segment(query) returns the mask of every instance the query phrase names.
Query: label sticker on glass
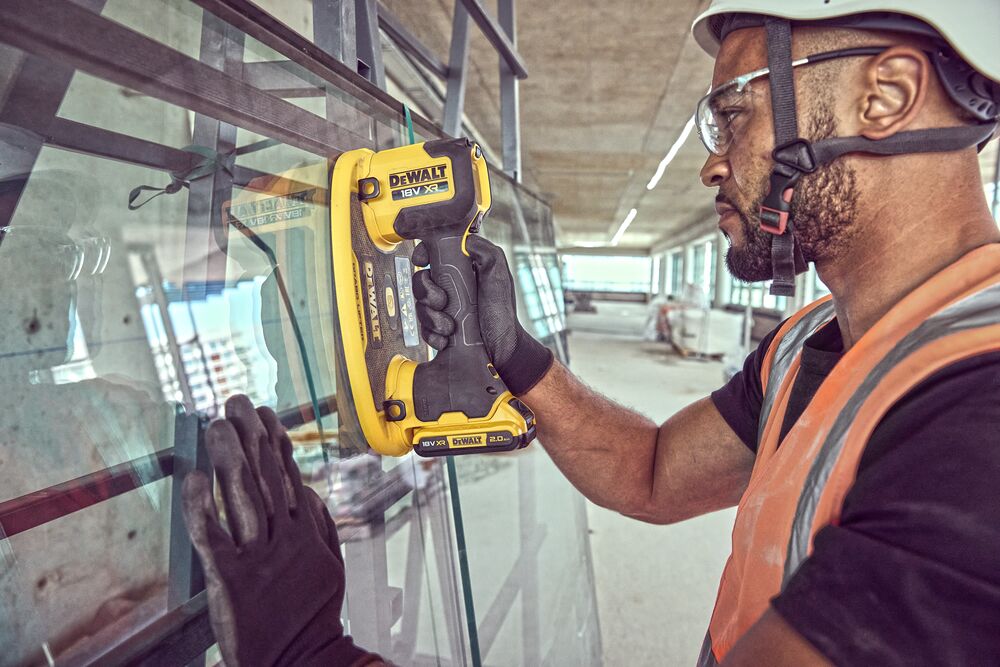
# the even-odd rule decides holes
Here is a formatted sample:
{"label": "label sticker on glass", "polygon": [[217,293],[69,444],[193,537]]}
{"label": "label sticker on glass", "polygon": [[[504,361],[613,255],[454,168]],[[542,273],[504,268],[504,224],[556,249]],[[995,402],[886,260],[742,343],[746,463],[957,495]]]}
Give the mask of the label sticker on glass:
{"label": "label sticker on glass", "polygon": [[276,223],[299,220],[311,216],[313,212],[316,189],[310,189],[284,195],[264,198],[252,201],[236,202],[225,208],[225,212],[229,220],[234,223],[240,223],[247,228],[253,228],[271,225]]}
{"label": "label sticker on glass", "polygon": [[395,257],[395,265],[397,294],[396,303],[402,328],[404,342],[407,347],[414,347],[420,344],[412,286],[412,276],[413,270],[410,260],[405,257]]}

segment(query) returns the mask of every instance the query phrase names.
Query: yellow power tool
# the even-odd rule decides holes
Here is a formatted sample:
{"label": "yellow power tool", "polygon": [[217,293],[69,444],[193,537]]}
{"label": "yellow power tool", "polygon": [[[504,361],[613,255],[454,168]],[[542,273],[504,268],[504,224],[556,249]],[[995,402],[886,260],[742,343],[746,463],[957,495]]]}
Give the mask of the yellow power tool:
{"label": "yellow power tool", "polygon": [[[347,378],[360,425],[368,444],[380,454],[400,456],[412,450],[423,456],[508,451],[524,447],[535,438],[535,417],[529,408],[510,393],[489,360],[479,328],[476,274],[464,243],[468,235],[477,232],[492,204],[488,168],[480,147],[467,139],[434,141],[375,152],[364,148],[345,153],[336,160],[331,177],[331,232],[336,300]],[[419,339],[412,292],[412,241],[424,243],[429,251],[431,277],[448,295],[447,313],[457,324],[446,348],[430,360],[426,360],[426,347]]]}

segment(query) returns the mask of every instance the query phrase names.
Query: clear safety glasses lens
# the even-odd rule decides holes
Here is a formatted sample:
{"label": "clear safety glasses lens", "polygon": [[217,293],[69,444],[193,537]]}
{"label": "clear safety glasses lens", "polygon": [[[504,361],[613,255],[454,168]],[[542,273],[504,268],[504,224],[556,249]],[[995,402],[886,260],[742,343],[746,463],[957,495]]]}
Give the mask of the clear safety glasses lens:
{"label": "clear safety glasses lens", "polygon": [[9,270],[13,267],[20,267],[19,272],[26,272],[25,279],[38,280],[49,282],[74,281],[83,277],[101,275],[107,267],[111,252],[111,244],[107,238],[98,236],[74,240],[59,229],[24,226],[0,226],[0,271]]}
{"label": "clear safety glasses lens", "polygon": [[752,108],[750,101],[750,84],[742,78],[722,85],[711,91],[700,100],[697,106],[695,118],[699,136],[705,146],[711,153],[721,156],[727,152],[735,135],[749,118]]}

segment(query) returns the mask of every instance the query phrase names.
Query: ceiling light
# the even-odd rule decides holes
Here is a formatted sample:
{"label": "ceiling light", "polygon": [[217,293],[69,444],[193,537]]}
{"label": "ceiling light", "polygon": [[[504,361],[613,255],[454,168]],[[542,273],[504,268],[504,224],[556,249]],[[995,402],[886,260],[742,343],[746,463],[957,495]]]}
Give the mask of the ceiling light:
{"label": "ceiling light", "polygon": [[608,241],[602,241],[596,242],[590,241],[581,241],[577,242],[569,242],[561,244],[557,247],[561,250],[568,248],[599,248],[608,247]]}
{"label": "ceiling light", "polygon": [[636,208],[632,208],[621,224],[611,241],[609,245],[616,246],[627,229],[638,213]]}
{"label": "ceiling light", "polygon": [[663,175],[667,167],[679,151],[692,131],[696,118],[692,116],[685,125],[679,137],[671,147],[666,155],[660,163],[655,173],[646,186],[647,190],[651,190],[656,187]]}

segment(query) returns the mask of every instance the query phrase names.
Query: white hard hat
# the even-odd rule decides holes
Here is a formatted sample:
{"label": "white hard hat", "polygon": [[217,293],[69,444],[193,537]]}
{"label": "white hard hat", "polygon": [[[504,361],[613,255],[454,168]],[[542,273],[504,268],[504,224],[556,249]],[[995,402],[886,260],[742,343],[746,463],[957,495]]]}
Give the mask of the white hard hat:
{"label": "white hard hat", "polygon": [[[771,294],[787,296],[795,295],[795,275],[806,267],[793,232],[792,192],[800,176],[849,153],[884,155],[954,151],[973,146],[984,147],[1000,123],[1000,0],[959,0],[949,3],[942,0],[713,0],[709,8],[696,19],[691,30],[700,47],[716,58],[723,40],[730,31],[753,26],[764,26],[767,37],[769,80],[772,96],[775,146],[769,188],[760,206],[761,228],[773,234],[771,249],[774,271]],[[906,130],[876,141],[862,136],[831,137],[810,141],[797,136],[795,95],[792,77],[792,26],[801,23],[851,29],[891,31],[930,37],[936,45],[929,55],[946,94],[975,121],[958,126]],[[845,54],[848,49],[814,56]]]}
{"label": "white hard hat", "polygon": [[[1000,0],[961,0],[950,2],[939,0],[799,0],[713,0],[711,6],[695,20],[691,30],[697,42],[710,55],[716,57],[720,46],[719,26],[724,15],[742,13],[774,16],[794,21],[819,21],[844,18],[861,14],[893,14],[917,19],[929,25],[970,65],[980,73],[996,82],[1000,82]],[[873,17],[887,19],[881,28],[906,32],[919,32],[912,28],[912,21],[894,25],[888,17]]]}

